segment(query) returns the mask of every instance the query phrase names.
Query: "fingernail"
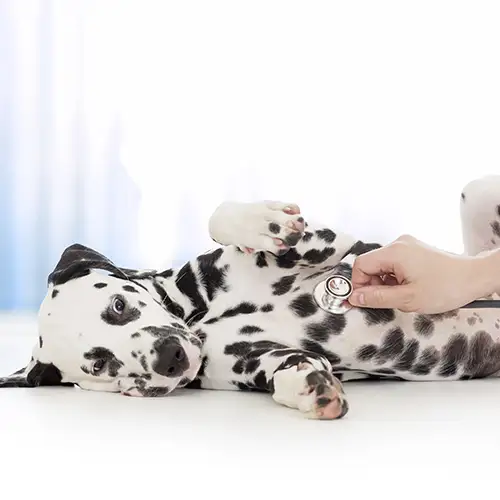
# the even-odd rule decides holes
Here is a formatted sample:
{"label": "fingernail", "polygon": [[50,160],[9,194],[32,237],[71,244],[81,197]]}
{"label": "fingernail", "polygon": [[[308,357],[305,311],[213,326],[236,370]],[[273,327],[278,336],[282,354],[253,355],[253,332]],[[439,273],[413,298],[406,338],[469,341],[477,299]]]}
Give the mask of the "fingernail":
{"label": "fingernail", "polygon": [[352,294],[350,298],[351,303],[353,303],[356,305],[365,305],[365,298],[364,293],[358,292],[357,294],[356,292]]}

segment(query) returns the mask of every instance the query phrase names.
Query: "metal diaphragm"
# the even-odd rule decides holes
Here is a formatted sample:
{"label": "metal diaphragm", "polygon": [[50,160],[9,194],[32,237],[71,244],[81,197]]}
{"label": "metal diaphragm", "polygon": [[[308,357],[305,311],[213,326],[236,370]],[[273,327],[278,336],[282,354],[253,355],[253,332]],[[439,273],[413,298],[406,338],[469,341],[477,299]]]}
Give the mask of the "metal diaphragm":
{"label": "metal diaphragm", "polygon": [[314,299],[320,308],[333,314],[344,314],[352,308],[351,304],[347,301],[353,290],[352,284],[349,278],[340,274],[335,274],[317,284],[313,292]]}

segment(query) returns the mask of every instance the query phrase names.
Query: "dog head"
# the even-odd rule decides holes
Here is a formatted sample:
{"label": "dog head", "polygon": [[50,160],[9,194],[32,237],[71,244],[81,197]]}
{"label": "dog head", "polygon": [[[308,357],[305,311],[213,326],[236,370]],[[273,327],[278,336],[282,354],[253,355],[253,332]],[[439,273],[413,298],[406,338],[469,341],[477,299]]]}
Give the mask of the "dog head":
{"label": "dog head", "polygon": [[83,389],[114,392],[137,396],[158,396],[165,395],[193,380],[200,368],[201,352],[201,341],[191,332],[183,321],[166,310],[152,290],[159,288],[155,271],[141,272],[117,267],[107,258],[90,248],[76,244],[67,248],[48,279],[48,289],[38,313],[39,343],[34,347],[31,360],[25,368],[8,377],[0,378],[0,387],[31,387],[53,385],[76,385]]}

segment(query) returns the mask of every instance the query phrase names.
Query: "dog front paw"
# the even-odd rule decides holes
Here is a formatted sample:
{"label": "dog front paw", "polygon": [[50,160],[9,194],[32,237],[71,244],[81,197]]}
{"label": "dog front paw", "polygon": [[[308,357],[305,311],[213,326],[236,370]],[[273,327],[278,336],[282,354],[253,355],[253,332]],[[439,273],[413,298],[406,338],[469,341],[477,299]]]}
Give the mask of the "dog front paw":
{"label": "dog front paw", "polygon": [[299,395],[299,401],[298,406],[300,411],[304,412],[308,418],[315,419],[338,419],[344,417],[347,413],[349,409],[348,403],[344,396],[340,382],[332,375],[326,371],[313,371],[306,376],[305,384],[303,389]]}
{"label": "dog front paw", "polygon": [[306,418],[313,419],[329,420],[340,419],[347,414],[349,407],[340,381],[327,370],[315,368],[310,362],[302,362],[297,365],[278,371],[274,376],[274,392],[272,397],[277,403],[300,410]]}
{"label": "dog front paw", "polygon": [[262,201],[264,202],[246,203],[226,202],[219,206],[210,219],[209,224],[210,235],[214,241],[224,245],[235,245],[247,253],[266,251],[279,255],[285,253],[299,242],[304,234],[305,222],[300,213],[300,208],[295,204],[276,201]]}

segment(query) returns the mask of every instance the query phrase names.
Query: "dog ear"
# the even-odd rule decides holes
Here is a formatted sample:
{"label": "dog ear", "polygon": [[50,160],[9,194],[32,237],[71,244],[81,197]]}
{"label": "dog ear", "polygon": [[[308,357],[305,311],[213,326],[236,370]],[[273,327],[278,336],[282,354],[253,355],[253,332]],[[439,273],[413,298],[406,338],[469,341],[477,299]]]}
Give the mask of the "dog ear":
{"label": "dog ear", "polygon": [[0,377],[0,388],[16,387],[31,388],[45,386],[72,386],[75,384],[62,382],[62,375],[59,369],[51,363],[43,363],[36,361],[32,358],[29,364],[24,368],[6,377]]}
{"label": "dog ear", "polygon": [[90,273],[91,269],[99,269],[108,270],[114,273],[122,274],[120,269],[106,257],[98,252],[90,248],[80,244],[73,244],[65,249],[53,271],[48,275],[48,284],[61,285],[73,279],[84,276]]}
{"label": "dog ear", "polygon": [[87,275],[93,269],[100,269],[110,271],[113,276],[124,279],[145,278],[156,275],[156,270],[151,270],[141,271],[119,267],[106,257],[92,248],[79,244],[73,244],[65,249],[59,261],[54,269],[48,277],[48,284],[61,285],[73,279]]}

